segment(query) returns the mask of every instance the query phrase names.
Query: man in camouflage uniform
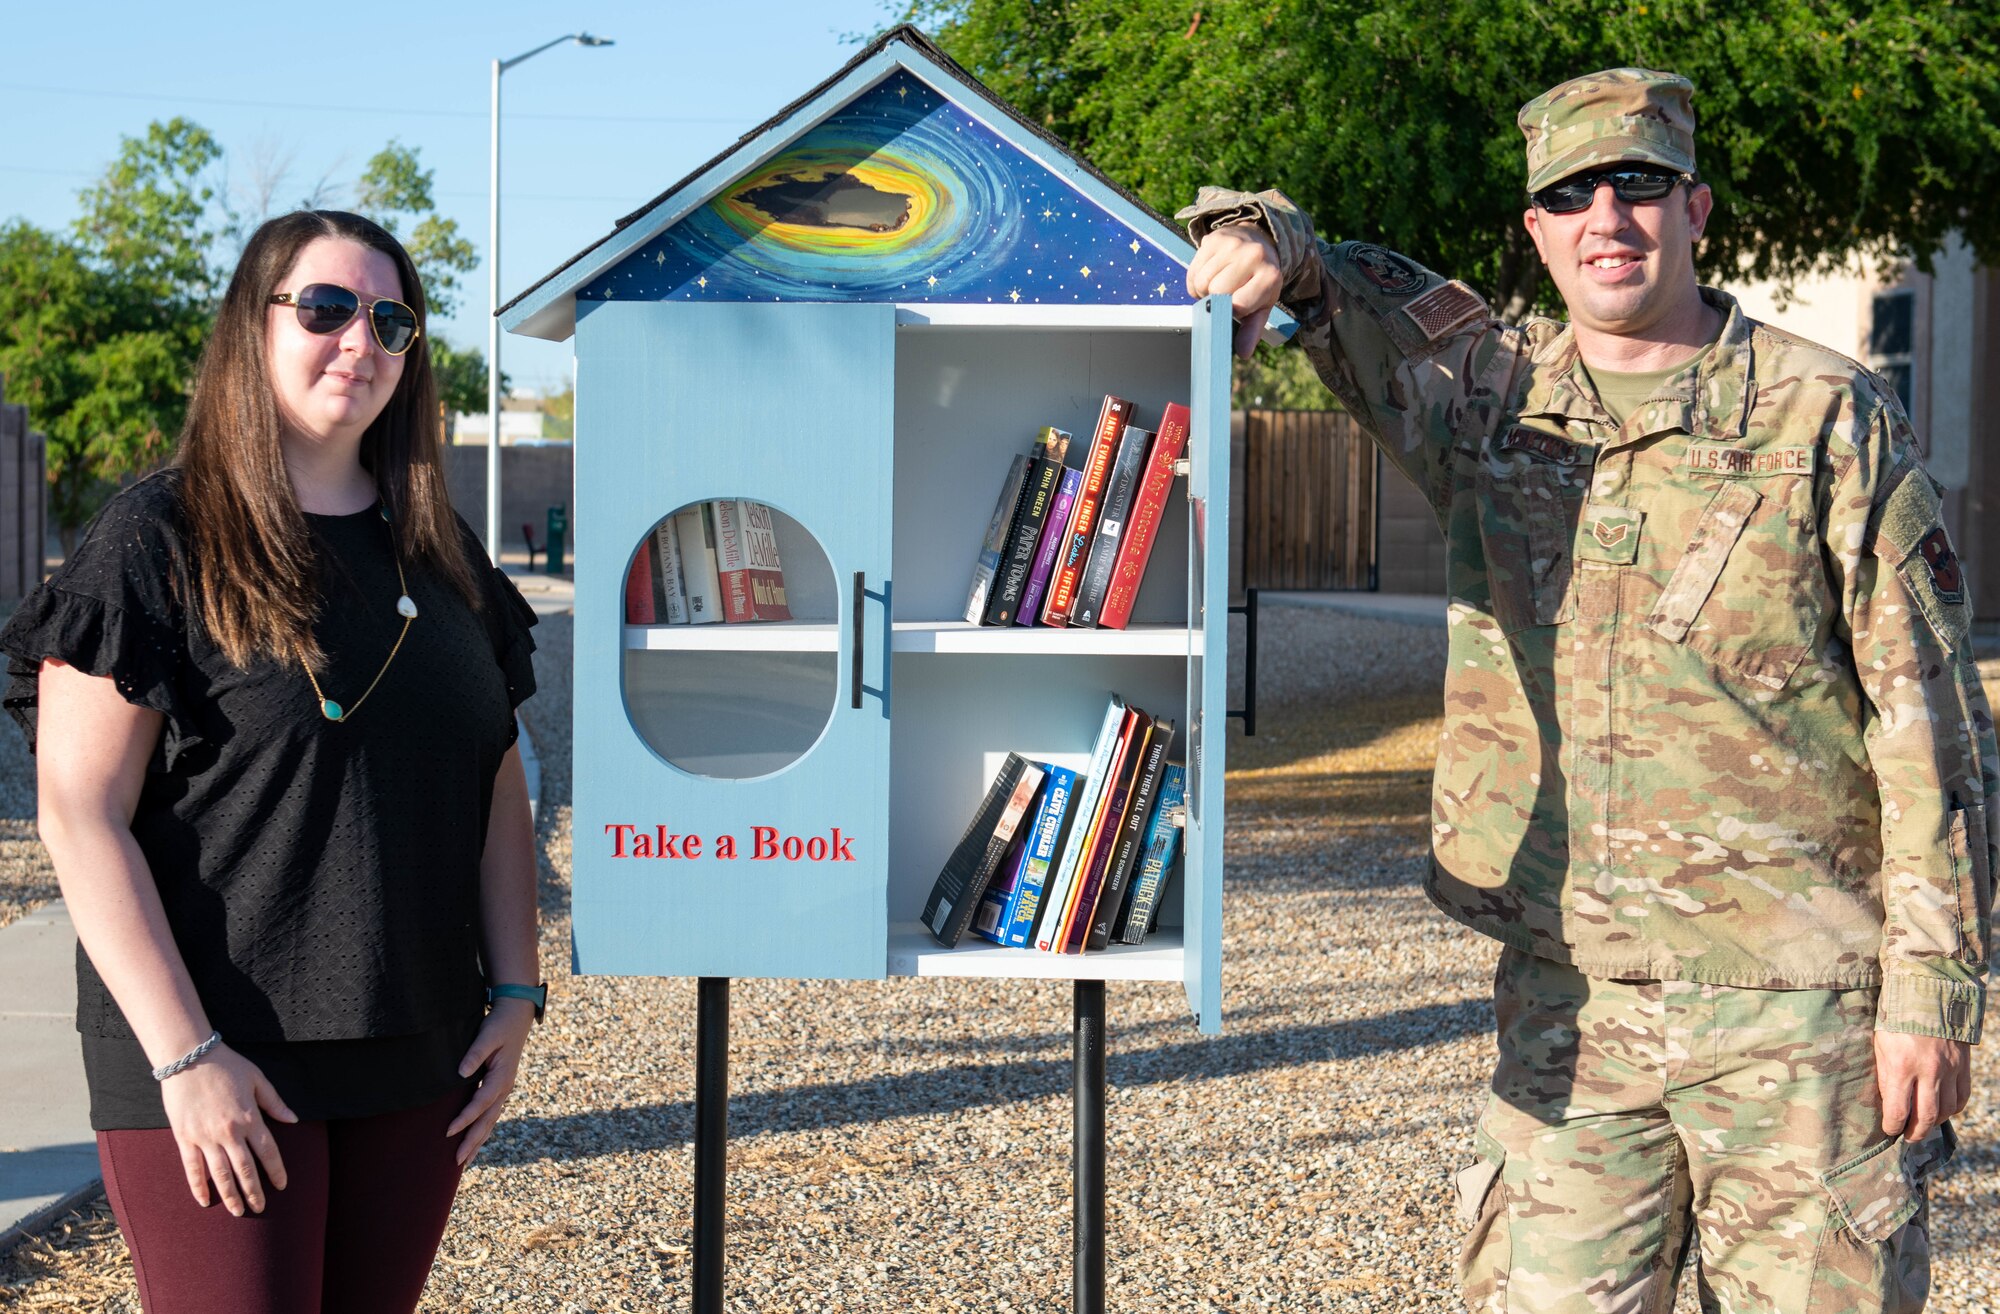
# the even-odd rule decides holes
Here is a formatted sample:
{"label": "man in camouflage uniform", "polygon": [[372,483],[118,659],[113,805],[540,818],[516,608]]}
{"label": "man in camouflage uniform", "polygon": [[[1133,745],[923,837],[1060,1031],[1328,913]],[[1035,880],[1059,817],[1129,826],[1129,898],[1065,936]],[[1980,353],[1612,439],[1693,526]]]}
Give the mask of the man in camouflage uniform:
{"label": "man in camouflage uniform", "polygon": [[1428,498],[1449,541],[1449,664],[1434,803],[1429,894],[1444,911],[1505,945],[1496,977],[1500,1061],[1476,1141],[1481,1160],[1459,1175],[1466,1301],[1478,1311],[1666,1311],[1691,1239],[1698,1248],[1703,1307],[1735,1313],[1920,1309],[1928,1289],[1925,1181],[1952,1150],[1948,1119],[1969,1097],[1969,1045],[1979,1040],[1995,866],[1987,820],[1999,794],[1993,726],[1969,651],[1967,592],[1903,410],[1883,380],[1841,356],[1746,318],[1728,295],[1697,286],[1692,258],[1713,200],[1695,173],[1691,84],[1669,74],[1623,68],[1565,82],[1522,109],[1531,199],[1525,219],[1571,318],[1502,325],[1473,291],[1370,243],[1323,244],[1284,196],[1207,189],[1183,215],[1201,247],[1188,275],[1193,294],[1230,293],[1244,351],[1280,301],[1324,382]]}

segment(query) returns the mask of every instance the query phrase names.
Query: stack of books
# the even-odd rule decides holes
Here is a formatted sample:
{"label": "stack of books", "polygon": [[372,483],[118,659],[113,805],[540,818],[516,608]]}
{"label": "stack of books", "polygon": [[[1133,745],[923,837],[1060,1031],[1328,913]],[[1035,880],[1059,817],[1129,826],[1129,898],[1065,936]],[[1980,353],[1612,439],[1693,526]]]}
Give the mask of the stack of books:
{"label": "stack of books", "polygon": [[970,623],[1125,628],[1155,540],[1177,464],[1187,448],[1190,416],[1185,404],[1166,405],[1156,432],[1132,424],[1133,403],[1107,395],[1084,465],[1079,470],[1065,464],[1070,435],[1054,428],[1041,429],[1028,453],[1015,456],[1000,491],[974,571],[964,617]]}
{"label": "stack of books", "polygon": [[790,620],[773,515],[768,505],[742,499],[720,499],[687,505],[661,522],[633,559],[625,580],[625,623],[635,625]]}
{"label": "stack of books", "polygon": [[1008,754],[962,837],[942,868],[922,913],[923,922],[942,946],[956,948],[968,930],[997,945],[1057,953],[1079,953],[1116,944],[1140,945],[1157,924],[1167,880],[1177,853],[1184,815],[1185,767],[1165,759],[1176,729],[1172,720],[1130,706],[1113,694],[1084,773]]}

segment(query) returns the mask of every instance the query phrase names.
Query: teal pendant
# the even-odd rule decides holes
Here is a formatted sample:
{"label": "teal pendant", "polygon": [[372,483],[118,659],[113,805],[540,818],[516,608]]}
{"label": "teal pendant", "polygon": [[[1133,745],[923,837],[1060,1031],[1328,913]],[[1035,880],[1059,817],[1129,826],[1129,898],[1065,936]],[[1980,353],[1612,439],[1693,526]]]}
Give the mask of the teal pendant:
{"label": "teal pendant", "polygon": [[336,722],[342,721],[344,715],[344,710],[336,701],[329,699],[322,699],[321,710],[326,719]]}

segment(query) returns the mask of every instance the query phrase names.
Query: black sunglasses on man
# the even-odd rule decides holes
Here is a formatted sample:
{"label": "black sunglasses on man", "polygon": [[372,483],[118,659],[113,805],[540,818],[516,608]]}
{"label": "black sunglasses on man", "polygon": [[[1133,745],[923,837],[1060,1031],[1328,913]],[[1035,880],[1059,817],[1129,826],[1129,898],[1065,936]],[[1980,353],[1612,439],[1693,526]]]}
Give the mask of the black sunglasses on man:
{"label": "black sunglasses on man", "polygon": [[1532,204],[1550,213],[1567,214],[1586,209],[1593,203],[1597,187],[1608,184],[1617,198],[1630,204],[1661,200],[1671,193],[1677,184],[1695,185],[1698,180],[1694,174],[1651,165],[1627,163],[1583,171],[1569,176],[1529,195]]}

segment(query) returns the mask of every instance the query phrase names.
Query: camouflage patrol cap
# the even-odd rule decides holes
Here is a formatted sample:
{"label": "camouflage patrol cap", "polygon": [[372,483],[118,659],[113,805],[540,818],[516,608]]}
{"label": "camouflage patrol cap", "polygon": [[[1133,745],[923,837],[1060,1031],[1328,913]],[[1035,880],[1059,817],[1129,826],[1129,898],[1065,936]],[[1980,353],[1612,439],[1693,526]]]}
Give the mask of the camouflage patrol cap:
{"label": "camouflage patrol cap", "polygon": [[1562,83],[1525,104],[1516,119],[1527,140],[1528,192],[1533,193],[1581,170],[1619,162],[1647,162],[1690,173],[1695,171],[1693,85],[1679,75],[1638,68],[1620,68],[1593,73]]}

